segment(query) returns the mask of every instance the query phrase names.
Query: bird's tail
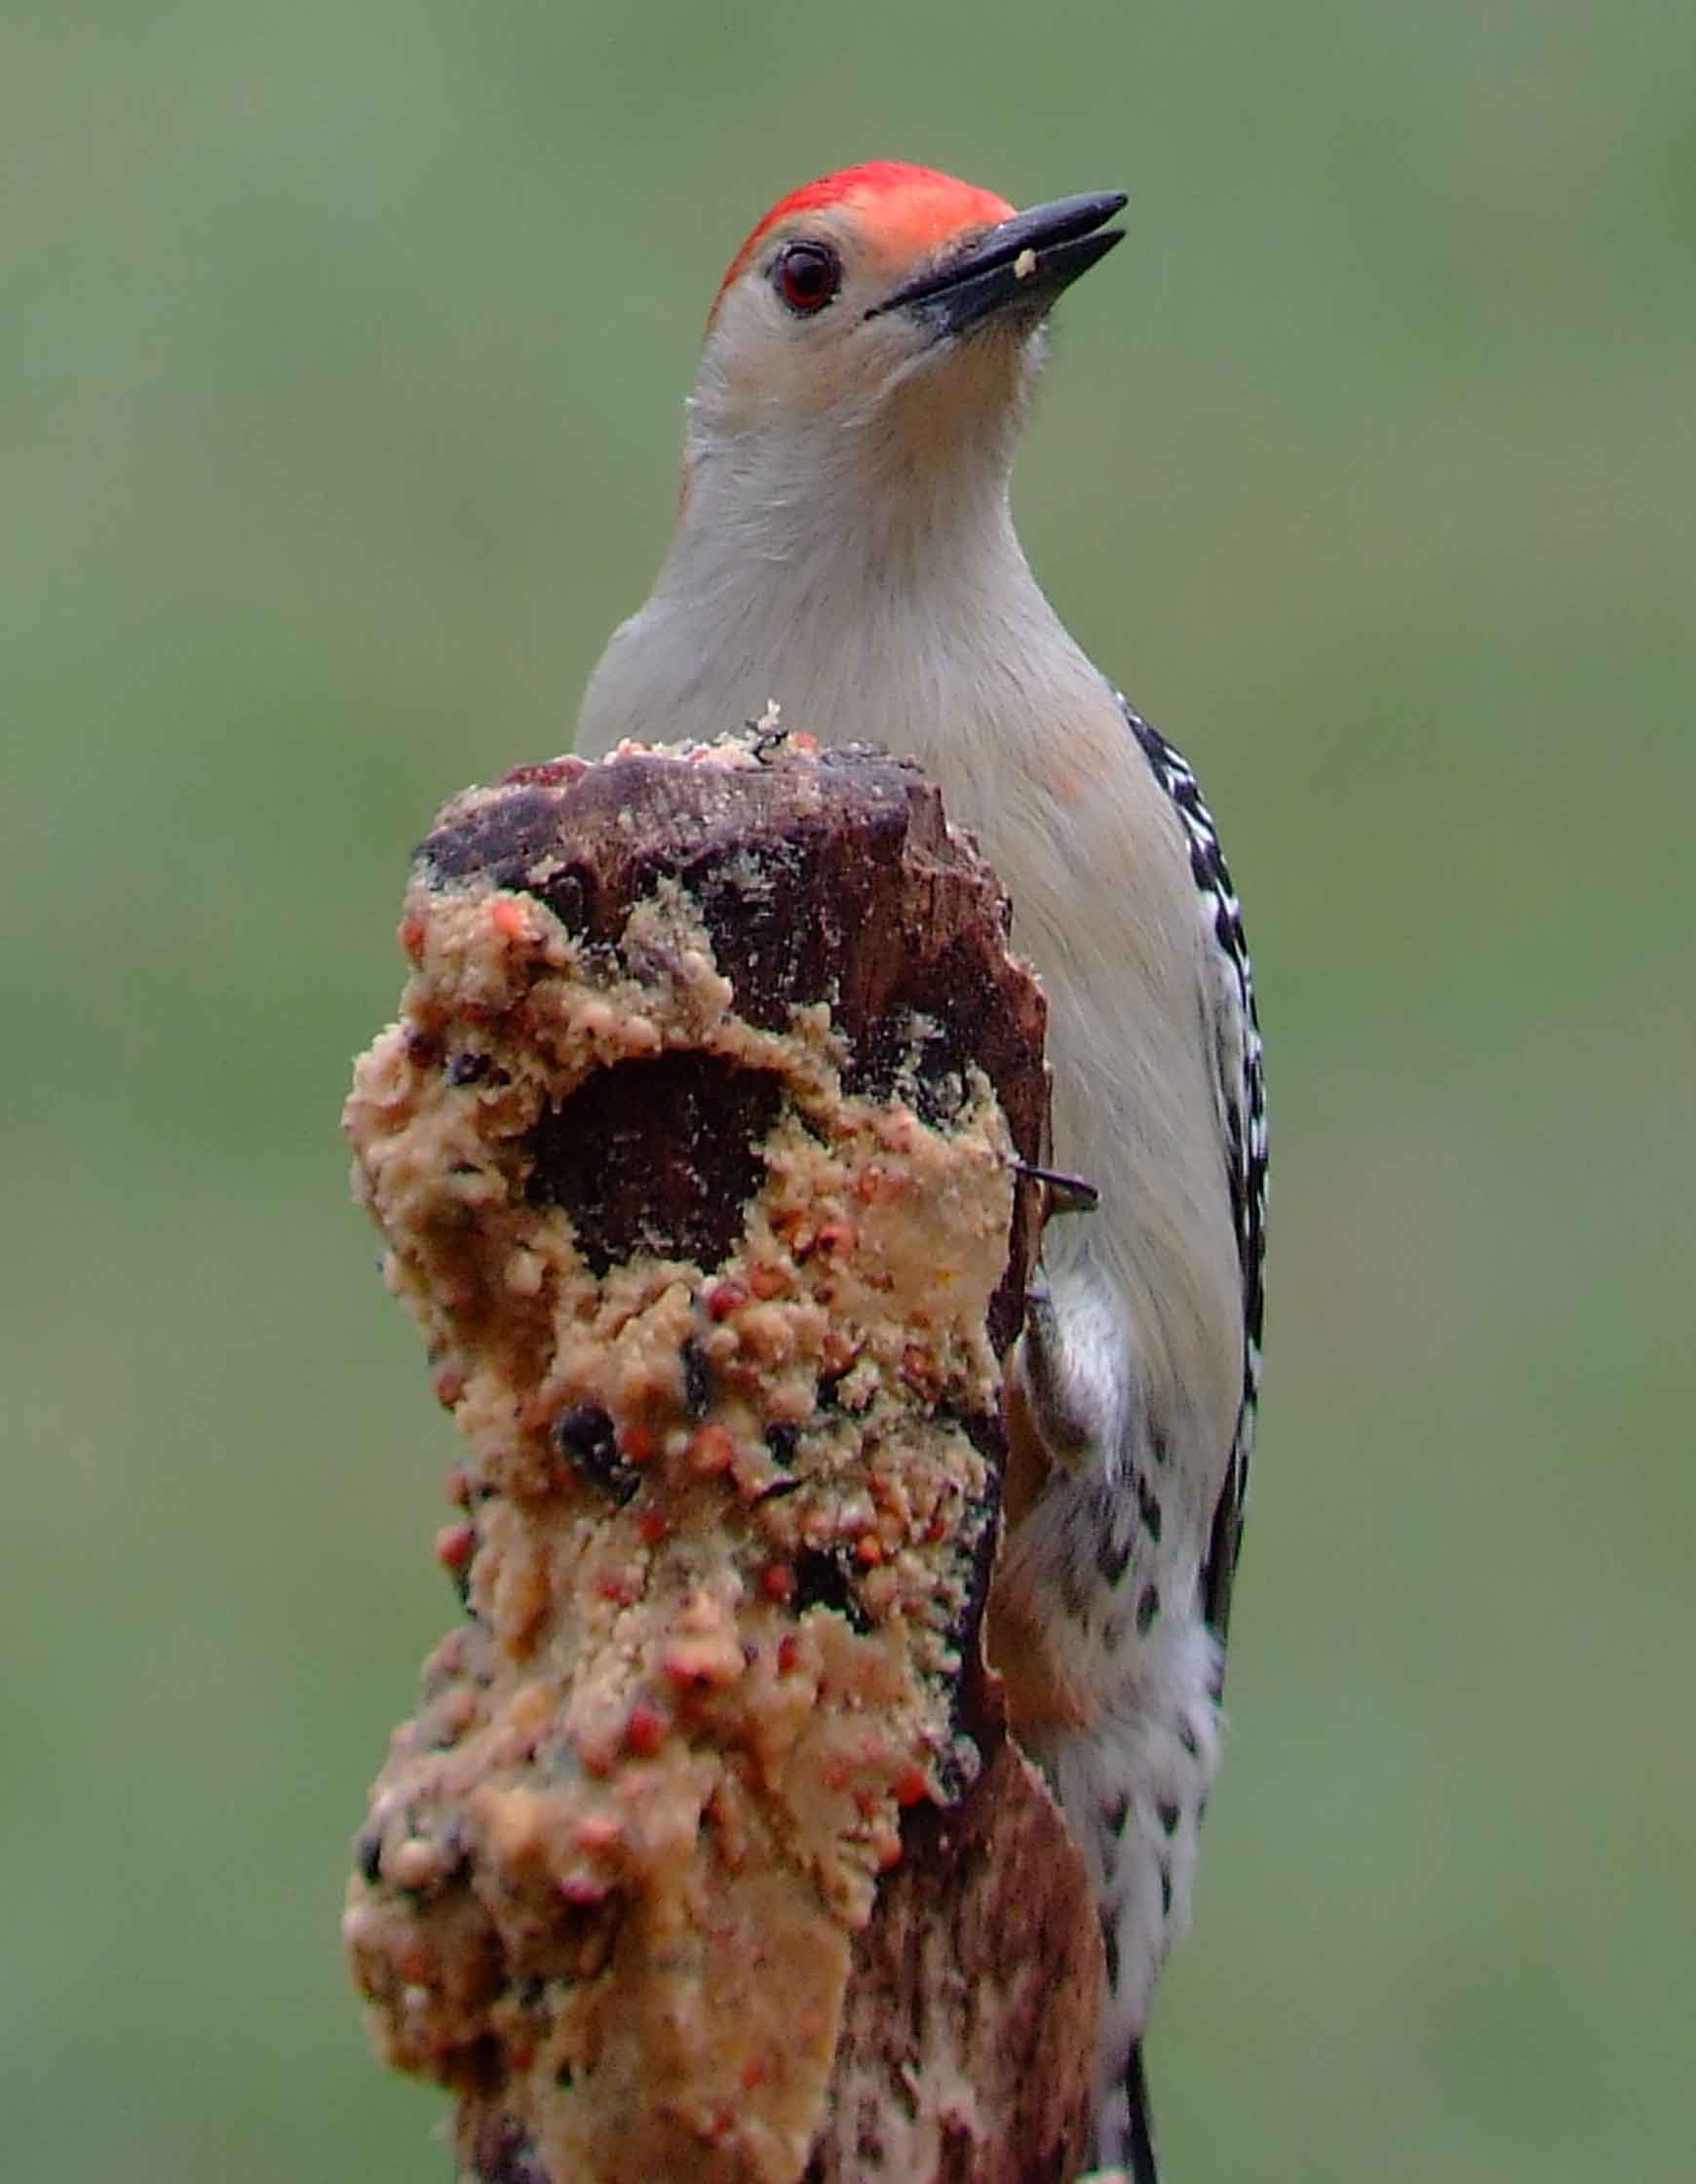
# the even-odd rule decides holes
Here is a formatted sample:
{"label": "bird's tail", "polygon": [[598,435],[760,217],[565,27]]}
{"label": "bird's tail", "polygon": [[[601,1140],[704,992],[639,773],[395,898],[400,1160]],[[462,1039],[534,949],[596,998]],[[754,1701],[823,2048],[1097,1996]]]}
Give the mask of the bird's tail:
{"label": "bird's tail", "polygon": [[1153,2141],[1152,2118],[1140,2044],[1132,2048],[1128,2063],[1125,2084],[1130,2118],[1126,2168],[1132,2184],[1160,2184]]}

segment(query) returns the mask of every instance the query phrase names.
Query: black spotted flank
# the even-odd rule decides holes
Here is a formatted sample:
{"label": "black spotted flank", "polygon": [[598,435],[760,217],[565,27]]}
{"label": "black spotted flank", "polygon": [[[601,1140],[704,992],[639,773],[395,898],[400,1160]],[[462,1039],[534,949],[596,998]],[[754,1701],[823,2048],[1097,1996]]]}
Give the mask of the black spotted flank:
{"label": "black spotted flank", "polygon": [[1138,1599],[1136,1614],[1137,1628],[1139,1635],[1146,1635],[1159,1613],[1160,1603],[1158,1588],[1151,1584],[1144,1588]]}
{"label": "black spotted flank", "polygon": [[1128,1792],[1120,1792],[1104,1804],[1101,1809],[1101,1819],[1110,1834],[1116,1838],[1122,1838],[1129,1816],[1132,1802]]}
{"label": "black spotted flank", "polygon": [[1109,1586],[1116,1586],[1122,1580],[1133,1550],[1133,1537],[1129,1532],[1119,1537],[1108,1531],[1098,1543],[1098,1565],[1100,1575]]}

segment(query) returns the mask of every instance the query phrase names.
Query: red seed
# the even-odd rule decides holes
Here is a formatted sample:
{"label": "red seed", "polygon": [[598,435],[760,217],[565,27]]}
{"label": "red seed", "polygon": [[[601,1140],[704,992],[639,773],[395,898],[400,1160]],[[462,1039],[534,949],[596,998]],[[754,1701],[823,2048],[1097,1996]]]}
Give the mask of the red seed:
{"label": "red seed", "polygon": [[793,1633],[786,1633],[780,1640],[777,1652],[777,1665],[780,1675],[793,1671],[799,1657],[799,1642]]}
{"label": "red seed", "polygon": [[670,1531],[670,1521],[662,1510],[649,1506],[639,1511],[636,1520],[637,1533],[643,1543],[651,1548],[659,1544]]}
{"label": "red seed", "polygon": [[768,1598],[779,1603],[786,1603],[792,1598],[795,1590],[795,1579],[793,1570],[787,1562],[774,1561],[766,1565],[761,1572],[760,1581],[762,1589]]}
{"label": "red seed", "polygon": [[783,1293],[789,1285],[787,1275],[782,1268],[769,1263],[754,1263],[748,1270],[748,1285],[755,1297],[763,1301],[770,1301]]}
{"label": "red seed", "polygon": [[910,1384],[924,1391],[934,1388],[937,1383],[935,1363],[929,1352],[919,1344],[908,1344],[904,1349],[902,1365],[903,1377]]}
{"label": "red seed", "polygon": [[630,1421],[622,1424],[616,1428],[615,1441],[619,1454],[632,1463],[640,1464],[650,1462],[658,1451],[657,1436],[651,1427],[639,1422]]}
{"label": "red seed", "polygon": [[912,1805],[927,1797],[929,1786],[924,1771],[915,1764],[909,1763],[897,1772],[892,1784],[892,1790],[898,1804],[904,1807]]}
{"label": "red seed", "polygon": [[476,1529],[471,1523],[460,1522],[442,1527],[436,1535],[435,1550],[438,1561],[448,1571],[462,1571],[472,1558],[477,1544]]}
{"label": "red seed", "polygon": [[519,1409],[518,1422],[521,1429],[529,1433],[541,1433],[550,1430],[557,1413],[557,1399],[539,1393],[526,1399]]}
{"label": "red seed", "polygon": [[424,919],[417,916],[409,916],[403,919],[398,929],[398,941],[403,951],[415,967],[422,963],[426,927]]}
{"label": "red seed", "polygon": [[392,1960],[396,1970],[404,1980],[416,1984],[430,1984],[438,1971],[437,1960],[428,1943],[420,1937],[410,1936],[394,1949]]}
{"label": "red seed", "polygon": [[462,1508],[469,1508],[471,1501],[472,1483],[470,1472],[464,1465],[454,1465],[445,1473],[444,1486],[446,1498],[452,1505]]}
{"label": "red seed", "polygon": [[659,1707],[649,1700],[638,1700],[633,1707],[626,1723],[625,1741],[631,1751],[640,1757],[652,1757],[659,1751],[666,1737],[668,1725],[665,1715]]}
{"label": "red seed", "polygon": [[510,897],[497,897],[490,902],[488,916],[490,924],[501,937],[511,943],[529,939],[528,917],[522,905]]}
{"label": "red seed", "polygon": [[570,785],[581,779],[588,770],[590,761],[573,754],[567,754],[549,760],[520,764],[508,769],[499,777],[499,786],[550,786]]}
{"label": "red seed", "polygon": [[707,1294],[707,1310],[714,1321],[723,1321],[748,1302],[750,1293],[748,1286],[739,1280],[726,1278],[713,1283]]}
{"label": "red seed", "polygon": [[704,1475],[714,1475],[728,1468],[734,1460],[736,1449],[733,1437],[721,1424],[706,1424],[697,1428],[690,1439],[690,1461],[692,1468]]}
{"label": "red seed", "polygon": [[466,1383],[463,1373],[454,1366],[443,1366],[433,1376],[433,1389],[440,1404],[448,1409],[455,1408],[464,1395]]}
{"label": "red seed", "polygon": [[816,1232],[814,1246],[816,1250],[828,1254],[852,1251],[858,1241],[858,1231],[853,1224],[843,1219],[831,1219],[822,1223]]}
{"label": "red seed", "polygon": [[884,1549],[881,1541],[875,1534],[867,1533],[861,1536],[856,1544],[856,1556],[862,1564],[870,1567],[880,1564],[884,1558]]}
{"label": "red seed", "polygon": [[561,1879],[559,1885],[559,1893],[565,1901],[575,1906],[588,1907],[602,1903],[609,1892],[606,1885],[587,1875],[569,1874]]}

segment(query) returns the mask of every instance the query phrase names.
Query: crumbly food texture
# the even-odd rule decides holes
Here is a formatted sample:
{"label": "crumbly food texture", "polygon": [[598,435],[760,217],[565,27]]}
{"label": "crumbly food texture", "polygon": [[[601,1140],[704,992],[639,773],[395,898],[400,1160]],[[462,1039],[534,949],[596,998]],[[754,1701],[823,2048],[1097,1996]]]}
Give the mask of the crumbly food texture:
{"label": "crumbly food texture", "polygon": [[[541,2178],[797,2178],[825,2103],[853,1939],[903,1851],[903,1812],[954,1797],[978,1762],[955,1706],[995,1495],[990,1437],[1000,1374],[985,1320],[1007,1263],[1014,1195],[1010,1133],[988,1079],[968,1068],[946,1114],[927,1113],[900,1073],[887,1097],[844,1090],[844,1044],[828,1001],[794,1009],[777,1030],[742,1015],[689,889],[668,877],[633,905],[613,944],[576,935],[531,892],[418,871],[401,932],[412,967],[399,1019],[360,1061],[346,1113],[357,1191],[384,1234],[386,1280],[420,1321],[436,1382],[468,1443],[437,1551],[463,1588],[469,1618],[439,1645],[372,1793],[343,1928],[379,2050],[394,2064],[496,2101],[509,2147],[460,2147],[475,2167]],[[742,1157],[750,1180],[734,1234],[683,1226],[621,1240],[605,1232],[604,1197],[640,1189],[619,1165],[620,1116],[643,1113],[652,1087],[682,1116],[749,1116],[753,1144],[675,1143],[660,1155],[701,1169]],[[706,763],[751,763],[744,744]],[[606,1166],[584,1176],[584,1138]]]}

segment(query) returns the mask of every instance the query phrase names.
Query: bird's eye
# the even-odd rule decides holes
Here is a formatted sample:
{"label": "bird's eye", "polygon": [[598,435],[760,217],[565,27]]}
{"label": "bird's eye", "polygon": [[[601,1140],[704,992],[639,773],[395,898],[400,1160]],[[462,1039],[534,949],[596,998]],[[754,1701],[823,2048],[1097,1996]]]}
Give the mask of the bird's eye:
{"label": "bird's eye", "polygon": [[789,244],[779,254],[772,271],[773,283],[783,302],[796,315],[813,316],[832,301],[840,289],[843,269],[838,253],[826,243],[801,241]]}

